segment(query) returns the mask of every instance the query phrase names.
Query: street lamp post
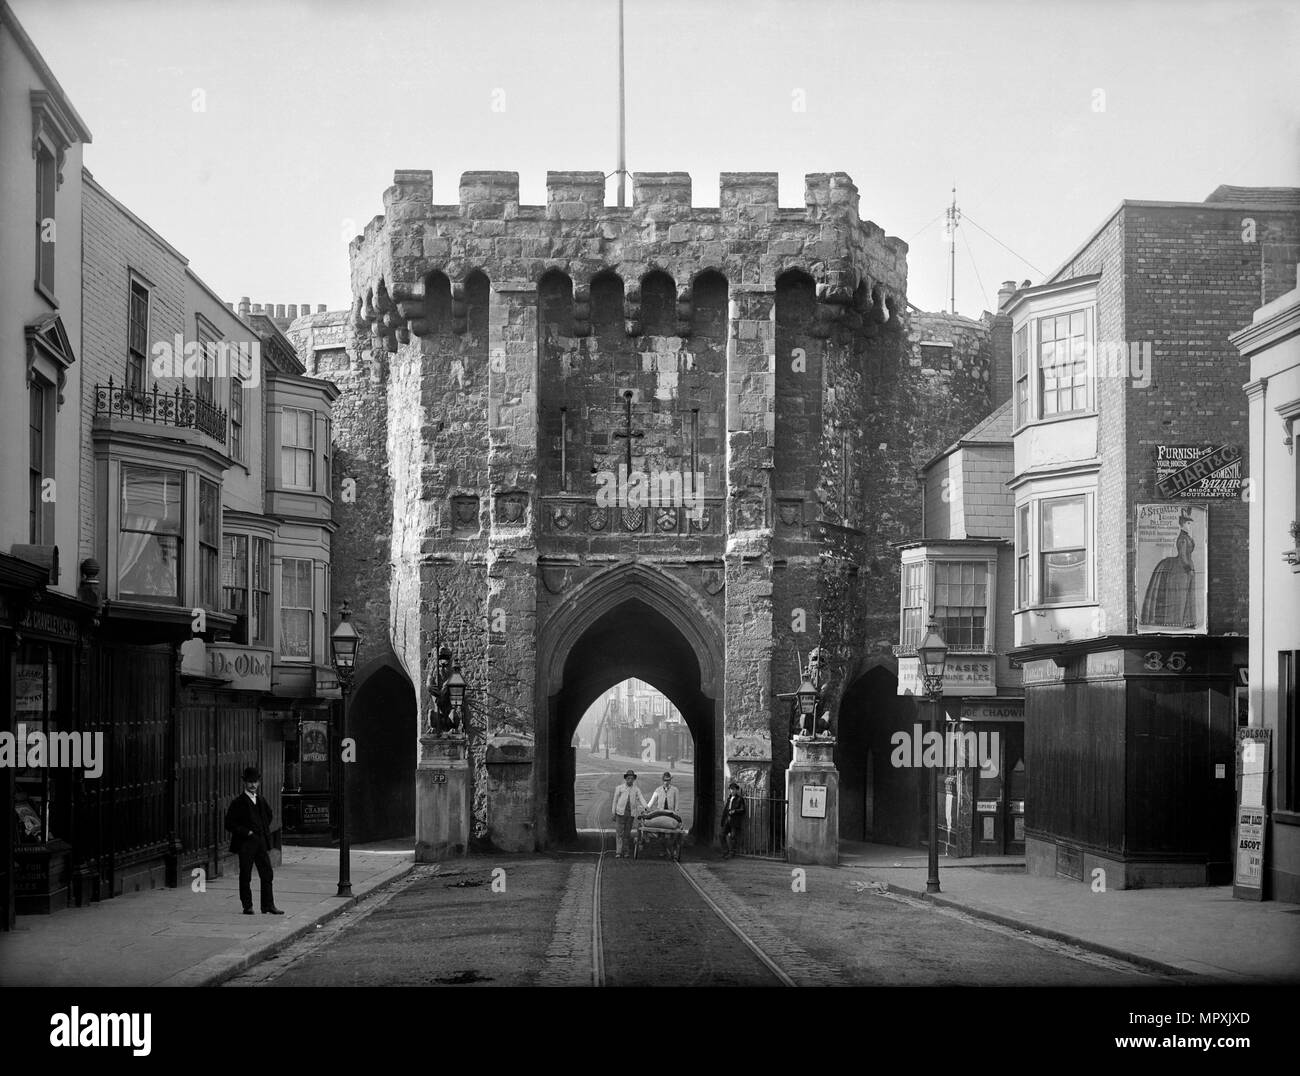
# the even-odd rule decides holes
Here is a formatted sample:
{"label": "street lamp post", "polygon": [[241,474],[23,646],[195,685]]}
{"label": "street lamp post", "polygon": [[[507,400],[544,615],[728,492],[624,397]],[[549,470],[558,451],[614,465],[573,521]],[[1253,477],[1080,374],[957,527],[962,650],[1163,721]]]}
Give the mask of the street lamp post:
{"label": "street lamp post", "polygon": [[[927,627],[926,634],[916,649],[925,693],[930,704],[930,733],[938,733],[938,716],[943,690],[944,672],[948,647],[939,632],[935,622],[931,620]],[[931,765],[929,769],[928,787],[929,813],[928,872],[926,887],[928,893],[940,892],[938,869],[937,772],[937,766]]]}
{"label": "street lamp post", "polygon": [[[356,661],[361,643],[361,637],[350,623],[348,603],[344,602],[341,609],[341,619],[330,638],[332,662],[339,682],[342,700],[341,742],[347,739],[349,694],[353,684],[356,668]],[[350,849],[346,825],[346,762],[344,762],[339,793],[339,824],[340,842],[339,875],[337,897],[352,897],[350,877]]]}

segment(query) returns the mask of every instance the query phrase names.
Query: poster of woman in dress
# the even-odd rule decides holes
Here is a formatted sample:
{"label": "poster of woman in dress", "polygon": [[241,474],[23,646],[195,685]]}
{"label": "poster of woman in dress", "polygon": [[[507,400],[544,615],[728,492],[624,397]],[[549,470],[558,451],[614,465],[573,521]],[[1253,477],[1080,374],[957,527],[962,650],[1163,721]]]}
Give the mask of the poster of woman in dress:
{"label": "poster of woman in dress", "polygon": [[1136,550],[1136,568],[1139,633],[1198,634],[1206,632],[1207,560],[1207,534],[1208,508],[1202,505],[1137,505]]}

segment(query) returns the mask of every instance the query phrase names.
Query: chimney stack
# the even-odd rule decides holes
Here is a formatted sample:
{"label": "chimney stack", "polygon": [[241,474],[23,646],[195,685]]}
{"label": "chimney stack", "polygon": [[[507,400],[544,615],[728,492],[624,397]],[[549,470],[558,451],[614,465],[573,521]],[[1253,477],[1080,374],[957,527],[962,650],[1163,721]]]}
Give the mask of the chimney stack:
{"label": "chimney stack", "polygon": [[997,312],[1000,313],[1017,290],[1016,283],[1014,280],[1007,280],[1002,282],[998,292],[998,299]]}

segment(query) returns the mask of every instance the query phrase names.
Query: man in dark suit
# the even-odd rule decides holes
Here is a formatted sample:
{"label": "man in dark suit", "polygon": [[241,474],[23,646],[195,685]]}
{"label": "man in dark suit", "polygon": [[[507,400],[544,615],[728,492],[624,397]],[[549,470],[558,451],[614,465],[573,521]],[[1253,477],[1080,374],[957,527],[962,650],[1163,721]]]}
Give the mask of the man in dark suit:
{"label": "man in dark suit", "polygon": [[232,835],[231,852],[239,856],[239,892],[245,915],[254,915],[251,886],[252,867],[256,865],[259,877],[261,893],[261,909],[264,914],[280,915],[285,913],[275,906],[273,895],[273,870],[268,854],[271,841],[270,830],[272,811],[267,800],[259,795],[260,771],[254,767],[247,767],[243,773],[244,791],[231,802],[226,815],[225,827]]}

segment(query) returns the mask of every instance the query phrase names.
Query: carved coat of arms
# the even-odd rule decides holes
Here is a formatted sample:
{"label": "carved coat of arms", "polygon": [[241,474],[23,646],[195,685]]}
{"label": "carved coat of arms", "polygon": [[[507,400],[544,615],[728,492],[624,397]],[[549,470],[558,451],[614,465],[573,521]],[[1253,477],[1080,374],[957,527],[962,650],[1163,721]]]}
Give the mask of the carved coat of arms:
{"label": "carved coat of arms", "polygon": [[523,493],[511,493],[502,495],[498,499],[498,509],[499,517],[506,525],[517,525],[522,521],[527,501],[527,495]]}

